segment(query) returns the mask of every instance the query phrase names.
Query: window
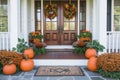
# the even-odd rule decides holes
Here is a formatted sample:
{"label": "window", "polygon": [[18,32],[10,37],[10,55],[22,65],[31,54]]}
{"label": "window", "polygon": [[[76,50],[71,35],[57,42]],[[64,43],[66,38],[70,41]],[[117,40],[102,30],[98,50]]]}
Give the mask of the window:
{"label": "window", "polygon": [[79,13],[80,17],[80,30],[82,30],[86,29],[86,0],[80,0],[80,15]]}
{"label": "window", "polygon": [[64,17],[64,30],[75,30],[75,15],[72,19],[68,19]]}
{"label": "window", "polygon": [[8,9],[7,0],[0,0],[0,32],[7,32],[8,30]]}
{"label": "window", "polygon": [[41,30],[41,2],[40,1],[36,1],[35,4],[35,20],[36,18],[35,23],[35,30]]}
{"label": "window", "polygon": [[114,25],[113,30],[116,31],[120,31],[120,0],[114,0],[114,18],[113,27]]}
{"label": "window", "polygon": [[46,30],[57,30],[57,17],[56,17],[53,19],[46,18]]}

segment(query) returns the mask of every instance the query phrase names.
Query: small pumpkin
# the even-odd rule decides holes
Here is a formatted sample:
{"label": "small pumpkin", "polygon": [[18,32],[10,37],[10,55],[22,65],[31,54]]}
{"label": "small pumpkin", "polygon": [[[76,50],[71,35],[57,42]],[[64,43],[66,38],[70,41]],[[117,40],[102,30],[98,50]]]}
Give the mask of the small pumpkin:
{"label": "small pumpkin", "polygon": [[28,55],[26,55],[26,59],[23,59],[20,64],[20,68],[21,70],[26,72],[27,71],[31,71],[34,67],[34,63],[32,59],[28,59]]}
{"label": "small pumpkin", "polygon": [[25,49],[23,54],[25,58],[26,56],[27,54],[29,59],[30,57],[30,59],[34,57],[34,52],[32,48],[29,48]]}
{"label": "small pumpkin", "polygon": [[13,64],[8,64],[4,66],[3,67],[3,73],[7,75],[11,75],[15,73],[16,73],[17,68],[16,70],[16,65],[12,63]]}
{"label": "small pumpkin", "polygon": [[97,58],[95,57],[91,57],[88,61],[87,68],[88,66],[88,70],[92,71],[96,71],[97,69]]}
{"label": "small pumpkin", "polygon": [[85,53],[85,55],[88,59],[89,58],[93,57],[97,55],[97,53],[96,49],[92,48],[88,48]]}

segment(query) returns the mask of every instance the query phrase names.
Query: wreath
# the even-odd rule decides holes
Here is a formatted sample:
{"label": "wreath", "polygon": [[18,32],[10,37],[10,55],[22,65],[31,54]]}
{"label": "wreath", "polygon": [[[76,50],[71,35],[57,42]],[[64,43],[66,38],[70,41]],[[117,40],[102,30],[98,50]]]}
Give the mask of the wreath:
{"label": "wreath", "polygon": [[45,7],[45,16],[50,19],[54,19],[57,15],[57,6],[54,4],[47,4]]}
{"label": "wreath", "polygon": [[64,7],[64,16],[68,19],[72,19],[75,15],[77,11],[75,4],[66,3]]}

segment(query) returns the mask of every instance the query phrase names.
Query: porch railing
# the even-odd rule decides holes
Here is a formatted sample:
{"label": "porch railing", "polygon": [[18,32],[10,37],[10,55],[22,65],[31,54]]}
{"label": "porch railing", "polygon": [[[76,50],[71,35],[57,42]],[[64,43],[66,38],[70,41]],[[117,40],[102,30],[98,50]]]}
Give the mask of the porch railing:
{"label": "porch railing", "polygon": [[115,32],[109,31],[107,33],[107,48],[106,48],[108,53],[113,52],[120,52],[120,32],[114,31]]}
{"label": "porch railing", "polygon": [[10,40],[8,32],[0,32],[0,50],[9,50],[10,48]]}

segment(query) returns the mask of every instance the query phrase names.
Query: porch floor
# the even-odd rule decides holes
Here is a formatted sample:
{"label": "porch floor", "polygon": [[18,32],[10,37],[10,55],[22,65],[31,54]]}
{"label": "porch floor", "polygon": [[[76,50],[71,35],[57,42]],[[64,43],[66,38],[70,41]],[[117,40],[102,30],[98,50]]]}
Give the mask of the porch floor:
{"label": "porch floor", "polygon": [[88,70],[86,66],[80,66],[84,74],[84,76],[36,76],[34,75],[36,71],[38,68],[39,67],[35,67],[32,71],[28,72],[20,72],[13,75],[6,75],[0,74],[0,80],[118,80],[116,79],[105,78],[103,77],[98,73],[96,72],[92,72]]}
{"label": "porch floor", "polygon": [[83,54],[77,54],[69,51],[65,52],[66,51],[59,51],[61,52],[57,51],[59,52],[55,51],[57,52],[53,51],[55,52],[47,52],[46,54],[42,54],[41,56],[41,54],[37,55],[35,55],[34,59],[86,59],[85,55]]}

